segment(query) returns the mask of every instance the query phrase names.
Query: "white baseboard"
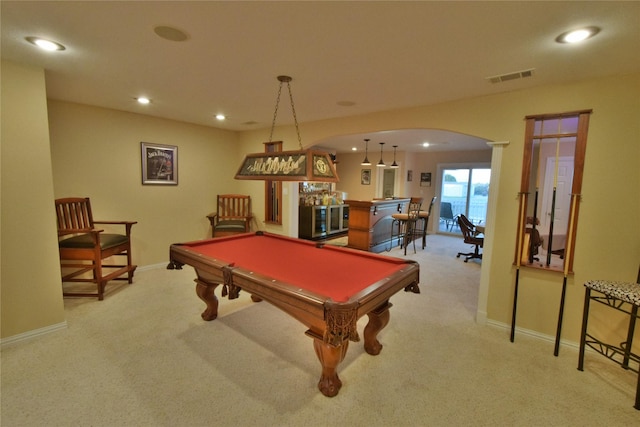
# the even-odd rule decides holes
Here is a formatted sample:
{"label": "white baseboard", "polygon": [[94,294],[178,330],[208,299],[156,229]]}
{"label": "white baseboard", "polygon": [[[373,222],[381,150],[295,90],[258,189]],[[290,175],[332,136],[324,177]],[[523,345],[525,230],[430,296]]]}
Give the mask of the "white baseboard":
{"label": "white baseboard", "polygon": [[169,261],[167,261],[167,262],[149,265],[143,266],[138,266],[135,271],[146,271],[150,270],[159,269],[160,268],[165,269],[169,263]]}
{"label": "white baseboard", "polygon": [[[56,331],[67,328],[67,322],[65,321],[51,325],[41,328],[29,331],[13,336],[5,338],[0,340],[0,348],[3,347],[20,342],[32,339]],[[140,272],[157,269],[163,269],[167,267],[168,262],[164,263],[161,263],[137,267],[136,271]]]}
{"label": "white baseboard", "polygon": [[28,340],[47,334],[67,328],[67,324],[66,320],[56,324],[51,325],[41,328],[33,330],[20,334],[5,338],[0,341],[0,347],[3,347],[20,342]]}
{"label": "white baseboard", "polygon": [[481,325],[486,325],[488,320],[487,317],[487,313],[483,311],[478,310],[476,313],[476,323],[480,324]]}
{"label": "white baseboard", "polygon": [[[555,344],[555,336],[546,335],[536,331],[523,328],[516,327],[515,331],[516,335],[519,334],[526,335],[534,338],[553,343]],[[511,326],[504,323],[491,320],[487,320],[486,325],[510,331]],[[579,343],[576,342],[563,340],[561,338],[560,343],[561,346],[570,347],[575,349],[579,349]]]}

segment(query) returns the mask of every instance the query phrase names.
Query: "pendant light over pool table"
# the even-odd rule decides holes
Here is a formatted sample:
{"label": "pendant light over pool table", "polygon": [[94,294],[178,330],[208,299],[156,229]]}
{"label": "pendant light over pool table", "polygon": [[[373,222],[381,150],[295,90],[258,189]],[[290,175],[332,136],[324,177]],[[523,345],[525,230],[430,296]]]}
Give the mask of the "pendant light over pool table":
{"label": "pendant light over pool table", "polygon": [[303,150],[290,84],[292,80],[291,76],[281,75],[276,78],[280,81],[269,141],[271,143],[275,125],[282,87],[286,82],[288,90],[300,149],[296,151],[285,151],[247,154],[234,179],[249,180],[285,181],[339,182],[339,180],[333,160],[327,152],[316,150]]}

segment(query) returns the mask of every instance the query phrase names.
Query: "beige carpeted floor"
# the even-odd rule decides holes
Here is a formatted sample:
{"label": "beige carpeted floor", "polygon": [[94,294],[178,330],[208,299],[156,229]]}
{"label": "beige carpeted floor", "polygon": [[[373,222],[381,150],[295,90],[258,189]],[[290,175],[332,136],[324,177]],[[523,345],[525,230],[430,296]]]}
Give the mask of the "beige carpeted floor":
{"label": "beige carpeted floor", "polygon": [[[192,268],[172,272],[160,268],[137,272],[134,285],[112,284],[103,302],[92,299],[65,299],[68,329],[4,347],[2,351],[1,426],[378,426],[565,426],[638,425],[640,412],[632,408],[637,375],[621,369],[598,354],[588,353],[584,373],[577,370],[577,350],[562,346],[559,357],[553,357],[553,343],[521,335],[511,344],[507,330],[474,323],[480,267],[479,261],[464,263],[454,255],[467,247],[457,238],[430,234],[427,249],[407,256],[421,262],[421,294],[399,293],[392,298],[391,320],[379,336],[384,348],[379,356],[366,355],[360,343],[352,343],[339,371],[344,386],[337,397],[327,399],[316,388],[321,368],[303,326],[268,303],[251,303],[247,295],[233,302],[221,298],[220,317],[211,323],[200,320],[203,303],[195,296]],[[389,254],[402,257],[399,248]]]}

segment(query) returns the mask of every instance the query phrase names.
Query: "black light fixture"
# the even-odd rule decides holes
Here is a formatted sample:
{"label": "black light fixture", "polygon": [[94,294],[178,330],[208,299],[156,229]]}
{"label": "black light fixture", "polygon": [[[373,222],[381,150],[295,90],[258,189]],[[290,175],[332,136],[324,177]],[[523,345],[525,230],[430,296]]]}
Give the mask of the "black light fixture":
{"label": "black light fixture", "polygon": [[398,146],[397,145],[393,145],[394,151],[394,158],[393,162],[390,167],[393,168],[399,168],[399,166],[396,162],[396,150]]}
{"label": "black light fixture", "polygon": [[383,148],[384,144],[385,144],[384,142],[380,142],[381,148],[381,153],[379,162],[377,163],[377,167],[385,167],[385,164],[382,158]]}
{"label": "black light fixture", "polygon": [[369,139],[364,139],[365,143],[365,157],[361,164],[361,165],[366,166],[370,166],[371,164],[371,163],[368,158],[368,145]]}
{"label": "black light fixture", "polygon": [[282,87],[286,83],[289,93],[292,111],[300,149],[296,151],[288,151],[257,153],[247,154],[234,179],[247,180],[286,181],[339,182],[334,160],[329,153],[318,150],[303,149],[290,84],[292,78],[282,74],[276,78],[280,82],[269,141],[272,142]]}

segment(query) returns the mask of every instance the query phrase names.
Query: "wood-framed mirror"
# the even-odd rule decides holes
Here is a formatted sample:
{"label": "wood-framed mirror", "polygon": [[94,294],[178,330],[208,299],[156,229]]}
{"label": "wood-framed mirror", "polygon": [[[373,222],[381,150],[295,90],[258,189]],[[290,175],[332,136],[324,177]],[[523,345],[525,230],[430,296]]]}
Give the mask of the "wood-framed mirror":
{"label": "wood-framed mirror", "polygon": [[525,139],[521,184],[519,196],[520,200],[515,262],[519,266],[543,269],[567,273],[573,273],[573,259],[575,244],[589,121],[591,110],[584,110],[563,113],[526,116]]}

